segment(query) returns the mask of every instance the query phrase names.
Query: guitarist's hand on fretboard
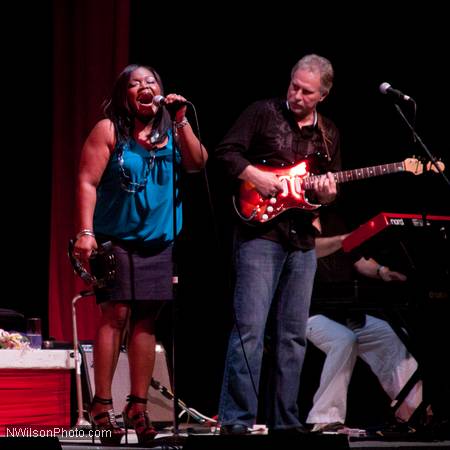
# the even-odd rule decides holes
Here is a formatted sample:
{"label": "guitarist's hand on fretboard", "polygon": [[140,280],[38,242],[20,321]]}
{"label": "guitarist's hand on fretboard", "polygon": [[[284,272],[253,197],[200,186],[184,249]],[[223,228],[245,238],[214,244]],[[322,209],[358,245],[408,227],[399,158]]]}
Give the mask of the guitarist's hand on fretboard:
{"label": "guitarist's hand on fretboard", "polygon": [[313,184],[313,188],[317,196],[318,201],[322,204],[326,204],[331,202],[335,200],[337,193],[337,186],[334,174],[330,172],[326,174],[316,177]]}

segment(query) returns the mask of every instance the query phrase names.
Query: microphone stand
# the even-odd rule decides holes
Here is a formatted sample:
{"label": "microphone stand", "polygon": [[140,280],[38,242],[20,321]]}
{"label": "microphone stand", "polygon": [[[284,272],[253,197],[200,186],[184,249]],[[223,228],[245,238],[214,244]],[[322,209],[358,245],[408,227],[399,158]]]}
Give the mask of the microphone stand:
{"label": "microphone stand", "polygon": [[180,435],[179,424],[178,409],[179,399],[177,391],[177,369],[176,365],[177,335],[178,325],[177,321],[178,317],[177,287],[178,283],[178,270],[176,258],[177,218],[177,183],[176,152],[177,147],[176,138],[176,125],[174,117],[171,117],[172,123],[172,137],[173,141],[172,150],[172,187],[173,209],[173,219],[172,223],[173,229],[173,264],[172,287],[173,291],[172,310],[172,385],[173,393],[170,394],[173,401],[173,423],[172,436],[157,439],[159,443],[163,443],[168,446],[177,448],[185,443],[185,437]]}
{"label": "microphone stand", "polygon": [[176,250],[177,228],[177,182],[176,177],[177,173],[176,166],[176,151],[177,147],[176,138],[176,126],[175,117],[173,117],[172,124],[172,137],[173,141],[172,150],[172,186],[173,208],[173,237],[174,241],[173,252],[173,276],[172,280],[173,286],[173,299],[172,322],[172,367],[173,403],[173,434],[176,438],[179,434],[178,405],[178,391],[176,387],[177,380],[176,377],[177,373],[176,362],[176,346],[178,325],[177,321],[178,317],[178,304],[177,300],[178,290],[178,270]]}
{"label": "microphone stand", "polygon": [[408,120],[401,109],[398,104],[394,104],[395,108],[406,124],[412,133],[416,141],[418,142],[433,165],[440,174],[449,188],[450,188],[450,182],[449,178],[445,175],[443,171],[439,166],[436,159],[429,150],[415,130],[411,123]]}
{"label": "microphone stand", "polygon": [[[395,108],[412,133],[414,138],[420,145],[423,150],[428,157],[432,164],[440,174],[449,189],[450,187],[450,181],[438,164],[436,159],[429,150],[406,117],[399,105],[395,104]],[[417,359],[419,366],[415,373],[407,383],[408,386],[417,380],[417,375],[424,372],[428,373],[430,371],[429,362],[424,356],[424,350],[421,351],[416,348],[418,351]],[[433,397],[430,393],[431,390],[427,384],[431,385],[431,380],[428,379],[429,375],[423,376],[424,391],[422,403],[417,409],[422,410],[428,406],[433,407]],[[404,388],[397,397],[391,404],[394,408],[394,412],[397,408],[396,402],[402,399],[398,398],[405,390]],[[425,228],[427,221],[427,216],[425,211],[422,211],[422,223]],[[423,286],[423,284],[420,274],[416,271],[418,278]]]}
{"label": "microphone stand", "polygon": [[[190,415],[200,421],[205,421],[214,422],[211,419],[186,406],[179,398],[177,390],[177,360],[176,356],[178,336],[178,304],[177,297],[178,275],[177,256],[176,251],[177,245],[176,241],[177,237],[177,177],[176,154],[177,146],[176,137],[177,131],[175,117],[175,111],[170,112],[172,124],[172,137],[173,141],[172,150],[172,187],[173,209],[173,269],[172,285],[173,287],[172,332],[172,383],[173,393],[169,393],[167,390],[160,390],[166,398],[171,397],[173,401],[173,435],[165,438],[159,438],[157,443],[164,443],[170,447],[184,445],[186,437],[180,435],[178,408],[179,406]],[[191,102],[186,102],[186,104],[192,106],[196,117],[195,108]],[[198,138],[201,146],[200,134]]]}

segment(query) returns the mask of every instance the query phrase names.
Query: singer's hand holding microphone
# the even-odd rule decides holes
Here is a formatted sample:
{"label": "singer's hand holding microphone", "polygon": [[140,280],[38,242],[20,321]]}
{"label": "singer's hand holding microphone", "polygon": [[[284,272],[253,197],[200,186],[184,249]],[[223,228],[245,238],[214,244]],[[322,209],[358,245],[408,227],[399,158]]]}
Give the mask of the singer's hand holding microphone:
{"label": "singer's hand holding microphone", "polygon": [[162,106],[166,107],[172,118],[176,122],[182,122],[185,117],[188,102],[185,97],[177,94],[168,94],[167,96],[157,95],[153,97],[152,102],[155,106],[162,107]]}

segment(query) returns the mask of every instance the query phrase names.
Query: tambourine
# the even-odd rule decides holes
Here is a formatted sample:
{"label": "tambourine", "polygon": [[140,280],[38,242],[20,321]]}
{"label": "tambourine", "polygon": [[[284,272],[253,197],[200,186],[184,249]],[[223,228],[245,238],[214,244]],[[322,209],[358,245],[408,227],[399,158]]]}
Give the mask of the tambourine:
{"label": "tambourine", "polygon": [[69,259],[76,275],[78,275],[84,282],[97,288],[102,288],[110,285],[114,281],[116,272],[116,263],[115,256],[112,250],[112,245],[111,241],[104,242],[98,246],[97,250],[92,253],[89,263],[91,271],[90,273],[83,265],[80,260],[73,255],[75,240],[70,238],[68,248],[68,253]]}

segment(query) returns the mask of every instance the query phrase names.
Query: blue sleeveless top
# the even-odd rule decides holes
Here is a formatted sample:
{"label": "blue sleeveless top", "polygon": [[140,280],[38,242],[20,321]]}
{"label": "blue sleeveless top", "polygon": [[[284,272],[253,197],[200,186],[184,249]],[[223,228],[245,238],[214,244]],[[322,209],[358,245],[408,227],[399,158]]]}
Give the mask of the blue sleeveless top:
{"label": "blue sleeveless top", "polygon": [[[122,150],[116,146],[107,166],[97,189],[97,200],[94,215],[94,230],[96,234],[130,242],[140,243],[147,247],[161,247],[173,242],[173,172],[172,168],[173,150],[173,137],[169,129],[167,145],[154,151],[147,150],[133,140],[122,146]],[[182,210],[179,189],[179,174],[181,157],[177,148],[176,155],[176,178],[177,182],[176,195],[176,211],[177,235],[180,231],[182,224]]]}

